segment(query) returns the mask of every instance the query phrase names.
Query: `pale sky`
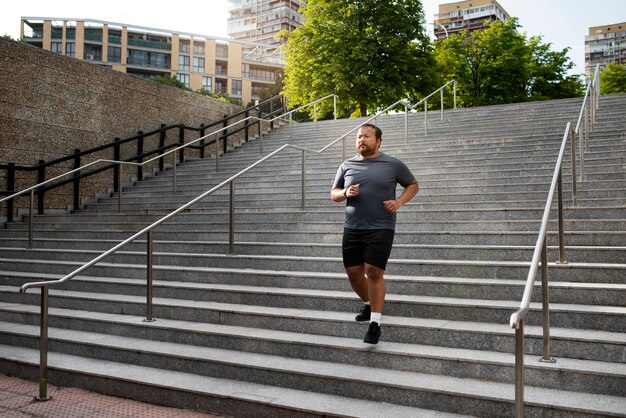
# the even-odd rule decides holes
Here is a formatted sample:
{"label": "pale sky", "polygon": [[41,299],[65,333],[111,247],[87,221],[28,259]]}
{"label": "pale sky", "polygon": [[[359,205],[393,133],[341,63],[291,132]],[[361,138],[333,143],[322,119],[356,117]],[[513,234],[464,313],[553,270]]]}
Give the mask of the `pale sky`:
{"label": "pale sky", "polygon": [[[102,2],[94,2],[82,0],[30,0],[5,2],[0,13],[0,35],[7,34],[15,38],[19,37],[20,16],[41,17],[80,18],[102,20],[217,37],[227,38],[227,21],[230,4],[227,0],[184,1],[180,4],[160,1],[144,2],[125,0],[109,0]],[[511,16],[518,17],[523,31],[529,36],[542,35],[544,43],[552,43],[552,50],[561,50],[566,47],[570,47],[569,57],[576,64],[571,74],[584,74],[584,40],[589,27],[626,22],[626,0],[503,0],[497,0]],[[432,22],[440,4],[452,2],[437,0],[423,0],[426,22]],[[432,25],[429,25],[429,33],[432,33]]]}

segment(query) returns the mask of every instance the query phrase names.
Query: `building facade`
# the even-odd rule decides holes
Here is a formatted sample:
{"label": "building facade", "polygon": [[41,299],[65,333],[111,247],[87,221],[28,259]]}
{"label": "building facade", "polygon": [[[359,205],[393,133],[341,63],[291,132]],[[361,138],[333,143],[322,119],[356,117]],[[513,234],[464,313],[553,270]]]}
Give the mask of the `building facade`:
{"label": "building facade", "polygon": [[176,78],[194,91],[204,90],[213,93],[218,93],[236,99],[244,105],[259,98],[260,91],[264,88],[274,85],[276,72],[284,67],[282,55],[266,45],[258,43],[224,39],[195,34],[96,20],[38,17],[21,17],[21,39],[30,44],[60,54],[91,62],[142,78],[149,78],[160,75],[168,75]]}
{"label": "building facade", "polygon": [[304,1],[296,0],[229,0],[232,6],[229,11],[230,15],[228,22],[228,34],[232,39],[250,41],[273,46],[278,50],[283,40],[276,37],[281,30],[291,31],[302,24],[302,16],[297,12]]}
{"label": "building facade", "polygon": [[434,30],[435,40],[441,40],[451,35],[466,30],[470,33],[476,30],[484,30],[491,23],[497,20],[506,22],[510,17],[504,8],[495,0],[468,0],[453,3],[439,4],[438,15],[435,15],[434,26]]}
{"label": "building facade", "polygon": [[585,38],[585,74],[587,79],[589,79],[593,70],[599,64],[601,68],[605,68],[607,64],[611,63],[626,64],[626,22],[621,23],[592,27],[589,28],[589,34]]}

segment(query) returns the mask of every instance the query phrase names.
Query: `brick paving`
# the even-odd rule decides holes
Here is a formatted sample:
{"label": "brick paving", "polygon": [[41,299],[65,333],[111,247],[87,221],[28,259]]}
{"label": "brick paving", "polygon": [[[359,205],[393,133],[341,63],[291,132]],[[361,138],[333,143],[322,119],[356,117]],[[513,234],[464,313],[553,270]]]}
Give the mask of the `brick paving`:
{"label": "brick paving", "polygon": [[45,402],[37,402],[34,398],[38,393],[38,383],[29,381],[0,374],[0,418],[116,418],[167,418],[171,417],[194,418],[218,418],[222,416],[149,404],[137,401],[101,394],[80,389],[59,387],[48,384],[47,393],[52,399]]}

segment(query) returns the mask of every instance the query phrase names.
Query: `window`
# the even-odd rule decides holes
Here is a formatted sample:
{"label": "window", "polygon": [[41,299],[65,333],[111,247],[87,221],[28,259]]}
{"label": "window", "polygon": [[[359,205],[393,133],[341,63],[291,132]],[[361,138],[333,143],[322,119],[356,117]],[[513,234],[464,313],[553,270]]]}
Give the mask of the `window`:
{"label": "window", "polygon": [[187,42],[180,42],[179,46],[180,48],[180,52],[187,53],[191,52],[190,51],[190,44]]}
{"label": "window", "polygon": [[194,44],[193,51],[194,55],[204,55],[205,53],[205,48],[204,44]]}
{"label": "window", "polygon": [[231,91],[232,91],[231,95],[235,97],[241,97],[242,93],[242,80],[232,80],[231,87]]}
{"label": "window", "polygon": [[179,81],[185,84],[185,85],[188,89],[190,85],[190,78],[189,74],[182,74],[178,73],[176,77],[178,81]]}
{"label": "window", "polygon": [[203,90],[210,93],[212,92],[212,78],[207,76],[203,76],[202,79],[202,90]]}
{"label": "window", "polygon": [[218,75],[227,75],[227,66],[224,64],[222,64],[216,63],[215,74]]}
{"label": "window", "polygon": [[200,73],[204,73],[205,67],[205,59],[201,57],[194,57],[193,60],[193,72]]}
{"label": "window", "polygon": [[75,43],[71,42],[73,43],[66,43],[66,56],[71,57],[75,57]]}
{"label": "window", "polygon": [[51,50],[52,52],[61,54],[62,52],[62,42],[52,42],[51,45]]}
{"label": "window", "polygon": [[119,47],[112,46],[108,46],[107,55],[107,61],[113,63],[121,63],[121,48]]}
{"label": "window", "polygon": [[179,67],[178,69],[182,71],[189,71],[190,69],[190,57],[185,55],[179,55]]}

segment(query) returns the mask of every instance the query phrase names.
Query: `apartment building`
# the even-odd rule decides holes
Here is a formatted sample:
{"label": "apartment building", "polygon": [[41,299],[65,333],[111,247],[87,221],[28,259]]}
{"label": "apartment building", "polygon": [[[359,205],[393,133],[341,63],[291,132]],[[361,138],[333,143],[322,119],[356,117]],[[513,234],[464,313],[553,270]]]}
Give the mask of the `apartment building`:
{"label": "apartment building", "polygon": [[434,24],[434,30],[435,40],[441,40],[451,35],[466,30],[471,33],[473,31],[485,29],[490,23],[498,20],[506,22],[510,17],[504,8],[495,0],[469,0],[443,4],[439,5],[438,13],[435,17]]}
{"label": "apartment building", "polygon": [[139,77],[148,78],[159,75],[169,75],[176,78],[195,91],[204,90],[225,95],[236,99],[244,105],[258,98],[263,87],[274,85],[276,72],[284,67],[283,56],[273,48],[263,44],[132,25],[98,20],[42,17],[21,17],[21,38],[27,43],[53,52],[88,61]]}
{"label": "apartment building", "polygon": [[588,36],[585,37],[585,74],[587,79],[589,79],[593,70],[599,63],[601,68],[605,68],[607,64],[614,62],[621,64],[626,64],[626,22],[619,23],[601,26],[590,27]]}
{"label": "apartment building", "polygon": [[228,35],[234,39],[256,42],[274,46],[278,52],[279,46],[284,40],[277,38],[278,33],[283,30],[291,31],[302,24],[302,16],[297,12],[304,1],[294,0],[229,0],[232,6],[229,11],[230,15],[228,22]]}

